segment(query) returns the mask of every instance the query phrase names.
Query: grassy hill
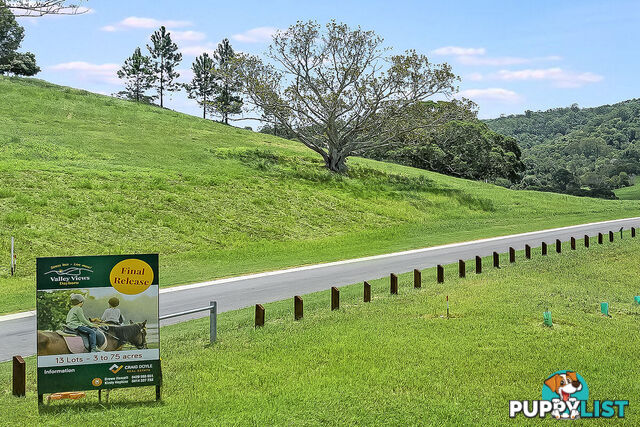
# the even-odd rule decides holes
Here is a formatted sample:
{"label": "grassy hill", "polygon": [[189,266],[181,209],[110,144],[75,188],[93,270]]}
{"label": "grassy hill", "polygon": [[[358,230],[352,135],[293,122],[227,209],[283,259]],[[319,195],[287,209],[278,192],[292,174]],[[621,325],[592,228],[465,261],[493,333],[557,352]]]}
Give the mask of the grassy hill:
{"label": "grassy hill", "polygon": [[506,116],[485,121],[492,130],[516,138],[522,150],[523,160],[527,167],[524,180],[520,184],[520,188],[537,189],[580,195],[588,194],[603,197],[613,197],[613,190],[631,185],[630,177],[640,174],[640,99],[632,99],[618,103],[590,108],[579,108],[576,104],[566,108],[556,108],[545,111],[527,111],[523,114]]}
{"label": "grassy hill", "polygon": [[[329,311],[329,291],[304,296],[305,316],[301,322],[292,321],[292,300],[266,304],[267,323],[263,329],[252,329],[252,308],[222,314],[219,318],[219,342],[212,347],[208,343],[208,318],[162,328],[162,351],[164,382],[164,403],[152,403],[153,389],[114,390],[108,404],[98,405],[95,391],[79,402],[55,402],[37,412],[34,357],[28,359],[28,388],[26,400],[10,397],[11,363],[0,364],[0,410],[7,425],[104,425],[106,419],[119,424],[153,425],[198,424],[225,425],[505,425],[508,420],[508,400],[539,400],[544,379],[557,370],[575,370],[588,382],[590,406],[593,400],[619,399],[632,401],[626,419],[614,421],[624,425],[638,425],[640,415],[633,408],[640,391],[637,367],[640,362],[638,324],[640,309],[632,300],[638,293],[637,266],[640,261],[640,238],[630,239],[628,233],[623,240],[571,251],[566,245],[563,253],[542,257],[538,247],[529,262],[519,253],[516,265],[508,265],[504,257],[501,270],[487,268],[482,275],[474,275],[468,262],[467,279],[457,279],[457,265],[446,266],[446,283],[436,285],[434,269],[423,272],[423,289],[413,290],[410,275],[401,275],[399,296],[389,296],[388,279],[372,282],[374,300],[368,304],[362,302],[362,284],[341,288],[341,310]],[[542,326],[542,311],[552,311],[554,327]],[[599,314],[599,302],[609,302],[611,319]],[[445,295],[449,295],[452,318],[445,319]]]}
{"label": "grassy hill", "polygon": [[[326,171],[315,154],[294,142],[218,124],[187,115],[55,85],[37,80],[0,77],[0,297],[0,314],[33,307],[35,258],[39,256],[150,252],[161,253],[161,286],[311,263],[334,260],[598,220],[637,216],[640,201],[606,201],[535,192],[513,191],[487,184],[463,180],[415,169],[363,159],[352,159],[349,176],[335,176]],[[18,258],[18,277],[8,277],[9,241],[15,235]]]}
{"label": "grassy hill", "polygon": [[622,200],[640,200],[640,183],[637,183],[631,186],[622,188],[615,190],[615,193],[618,198]]}

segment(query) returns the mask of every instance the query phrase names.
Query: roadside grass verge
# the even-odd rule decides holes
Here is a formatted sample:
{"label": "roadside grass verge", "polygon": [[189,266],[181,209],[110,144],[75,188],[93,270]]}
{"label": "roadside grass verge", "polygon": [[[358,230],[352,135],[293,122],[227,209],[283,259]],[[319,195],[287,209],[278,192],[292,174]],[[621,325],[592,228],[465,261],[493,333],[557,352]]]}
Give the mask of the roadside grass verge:
{"label": "roadside grass verge", "polygon": [[[29,387],[26,400],[10,397],[10,363],[0,364],[0,411],[6,424],[100,425],[111,422],[119,424],[307,425],[328,424],[395,425],[435,424],[440,425],[503,425],[508,423],[508,400],[539,400],[544,379],[556,370],[573,369],[587,380],[591,399],[630,399],[630,408],[622,425],[638,425],[636,401],[640,393],[640,383],[634,380],[640,360],[639,308],[632,300],[640,291],[637,266],[640,261],[640,238],[632,239],[626,234],[624,239],[599,245],[592,238],[590,250],[580,245],[574,252],[564,243],[562,255],[550,248],[548,257],[541,257],[539,247],[533,250],[533,260],[526,260],[520,251],[515,264],[509,264],[507,254],[501,255],[501,270],[490,268],[490,256],[484,259],[484,274],[474,275],[472,262],[467,262],[467,279],[457,279],[457,264],[445,266],[445,283],[436,285],[434,268],[423,271],[423,288],[414,291],[411,274],[400,275],[400,295],[389,296],[389,278],[372,281],[373,302],[362,303],[362,283],[341,288],[340,310],[329,311],[329,290],[304,296],[305,316],[301,322],[293,322],[292,299],[266,304],[266,327],[253,330],[253,307],[219,315],[219,342],[209,347],[207,318],[162,328],[161,350],[165,383],[162,403],[145,401],[153,398],[153,389],[114,390],[109,404],[97,405],[95,392],[82,402],[56,402],[37,413],[33,357],[28,359]],[[542,326],[542,311],[551,309],[555,326],[549,328]],[[599,302],[609,301],[612,318],[599,315]],[[450,297],[451,318],[445,319],[445,295]],[[589,420],[598,426],[609,420]],[[531,423],[556,421],[526,420]]]}
{"label": "roadside grass verge", "polygon": [[[59,86],[33,79],[0,77],[0,283],[0,314],[34,308],[36,256],[91,255],[153,252],[160,254],[160,285],[165,286],[469,240],[601,220],[638,216],[639,201],[609,201],[527,191],[513,191],[492,185],[455,178],[398,165],[357,158],[349,159],[350,173],[342,177],[325,171],[316,155],[298,143],[240,129],[170,111]],[[17,277],[8,277],[10,236],[15,236],[18,261]]]}

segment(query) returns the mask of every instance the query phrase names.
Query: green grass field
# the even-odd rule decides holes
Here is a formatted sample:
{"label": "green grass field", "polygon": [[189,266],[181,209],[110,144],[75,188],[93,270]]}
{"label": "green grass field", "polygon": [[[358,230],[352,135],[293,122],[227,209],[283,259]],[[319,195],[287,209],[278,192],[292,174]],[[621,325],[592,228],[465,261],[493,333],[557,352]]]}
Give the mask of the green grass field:
{"label": "green grass field", "polygon": [[[54,85],[38,80],[0,77],[0,279],[0,314],[33,308],[35,258],[39,256],[160,252],[162,286],[315,263],[599,220],[638,216],[640,202],[597,200],[545,193],[517,191],[400,166],[361,159],[350,159],[351,171],[348,176],[333,176],[323,168],[318,157],[298,143],[226,126],[183,114]],[[18,277],[8,277],[10,236],[16,236]]]}
{"label": "green grass field", "polygon": [[[10,396],[10,363],[0,364],[0,412],[6,425],[129,425],[306,425],[329,424],[387,425],[503,425],[513,423],[508,418],[508,400],[539,400],[544,379],[556,370],[571,369],[582,375],[590,388],[590,399],[631,400],[624,425],[640,424],[636,407],[640,389],[637,366],[640,362],[638,323],[640,307],[632,301],[640,292],[637,270],[640,259],[640,239],[626,239],[571,251],[566,244],[563,253],[542,257],[537,247],[532,260],[526,261],[520,252],[515,265],[507,265],[505,256],[500,270],[489,268],[481,275],[474,275],[469,262],[467,279],[457,279],[457,265],[446,266],[446,283],[436,285],[434,269],[423,271],[423,289],[413,290],[410,275],[401,276],[399,296],[388,296],[388,280],[372,281],[374,300],[368,304],[362,303],[362,284],[341,288],[341,309],[330,312],[328,291],[304,296],[305,316],[301,322],[292,321],[292,300],[266,304],[267,324],[263,329],[253,330],[252,308],[219,315],[219,342],[209,347],[207,318],[162,328],[162,353],[165,383],[163,403],[153,403],[153,388],[114,390],[109,404],[98,405],[95,391],[79,402],[55,402],[37,412],[33,357],[28,359],[28,391],[26,400]],[[555,325],[551,329],[542,325],[542,311],[551,309]],[[609,301],[611,318],[599,315],[599,302]],[[445,319],[445,295],[450,297],[452,318]],[[603,425],[607,420],[587,422]]]}
{"label": "green grass field", "polygon": [[624,200],[640,200],[640,183],[637,183],[632,186],[622,188],[614,190],[614,192],[619,199]]}

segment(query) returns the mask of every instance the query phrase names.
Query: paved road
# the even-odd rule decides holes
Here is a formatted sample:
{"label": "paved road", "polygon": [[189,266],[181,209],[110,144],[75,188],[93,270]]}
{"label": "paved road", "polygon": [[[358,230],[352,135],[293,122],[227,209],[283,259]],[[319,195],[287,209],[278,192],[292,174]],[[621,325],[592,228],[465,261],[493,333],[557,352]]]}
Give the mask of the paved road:
{"label": "paved road", "polygon": [[[544,241],[550,244],[557,239],[568,241],[572,235],[580,239],[586,234],[593,236],[600,232],[616,231],[623,227],[640,227],[640,217],[631,218],[552,229],[401,252],[251,275],[162,289],[160,293],[160,314],[164,315],[207,305],[209,301],[217,300],[219,313],[262,303],[272,302],[327,289],[333,286],[340,286],[383,277],[391,272],[400,273],[432,267],[438,264],[449,264],[461,259],[472,259],[477,255],[486,256],[495,251],[502,253],[507,252],[509,247],[523,250],[525,243],[537,248]],[[0,361],[4,361],[17,354],[27,356],[35,354],[35,317],[33,312],[24,312],[17,315],[0,316]],[[174,323],[208,315],[207,312],[164,321],[162,325]]]}

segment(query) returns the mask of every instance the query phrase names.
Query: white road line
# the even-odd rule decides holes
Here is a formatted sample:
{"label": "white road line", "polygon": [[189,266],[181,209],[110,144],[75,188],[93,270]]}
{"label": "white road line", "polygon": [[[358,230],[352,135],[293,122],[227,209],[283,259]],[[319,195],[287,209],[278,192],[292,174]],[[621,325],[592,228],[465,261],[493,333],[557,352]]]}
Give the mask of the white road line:
{"label": "white road line", "polygon": [[31,311],[21,312],[0,316],[0,322],[14,320],[28,317],[37,315],[35,310]]}
{"label": "white road line", "polygon": [[[489,238],[417,249],[385,254],[312,265],[240,276],[214,280],[160,289],[160,294],[168,293],[216,285],[277,275],[342,265],[366,261],[380,259],[419,253],[426,253],[443,249],[461,247],[482,243],[491,242],[521,237],[532,237],[542,234],[557,231],[563,231],[597,225],[603,225],[621,221],[640,220],[640,217],[631,217],[605,221],[582,224],[510,235]],[[35,311],[27,311],[1,316],[0,317],[0,322],[8,321],[33,316],[35,315]]]}

